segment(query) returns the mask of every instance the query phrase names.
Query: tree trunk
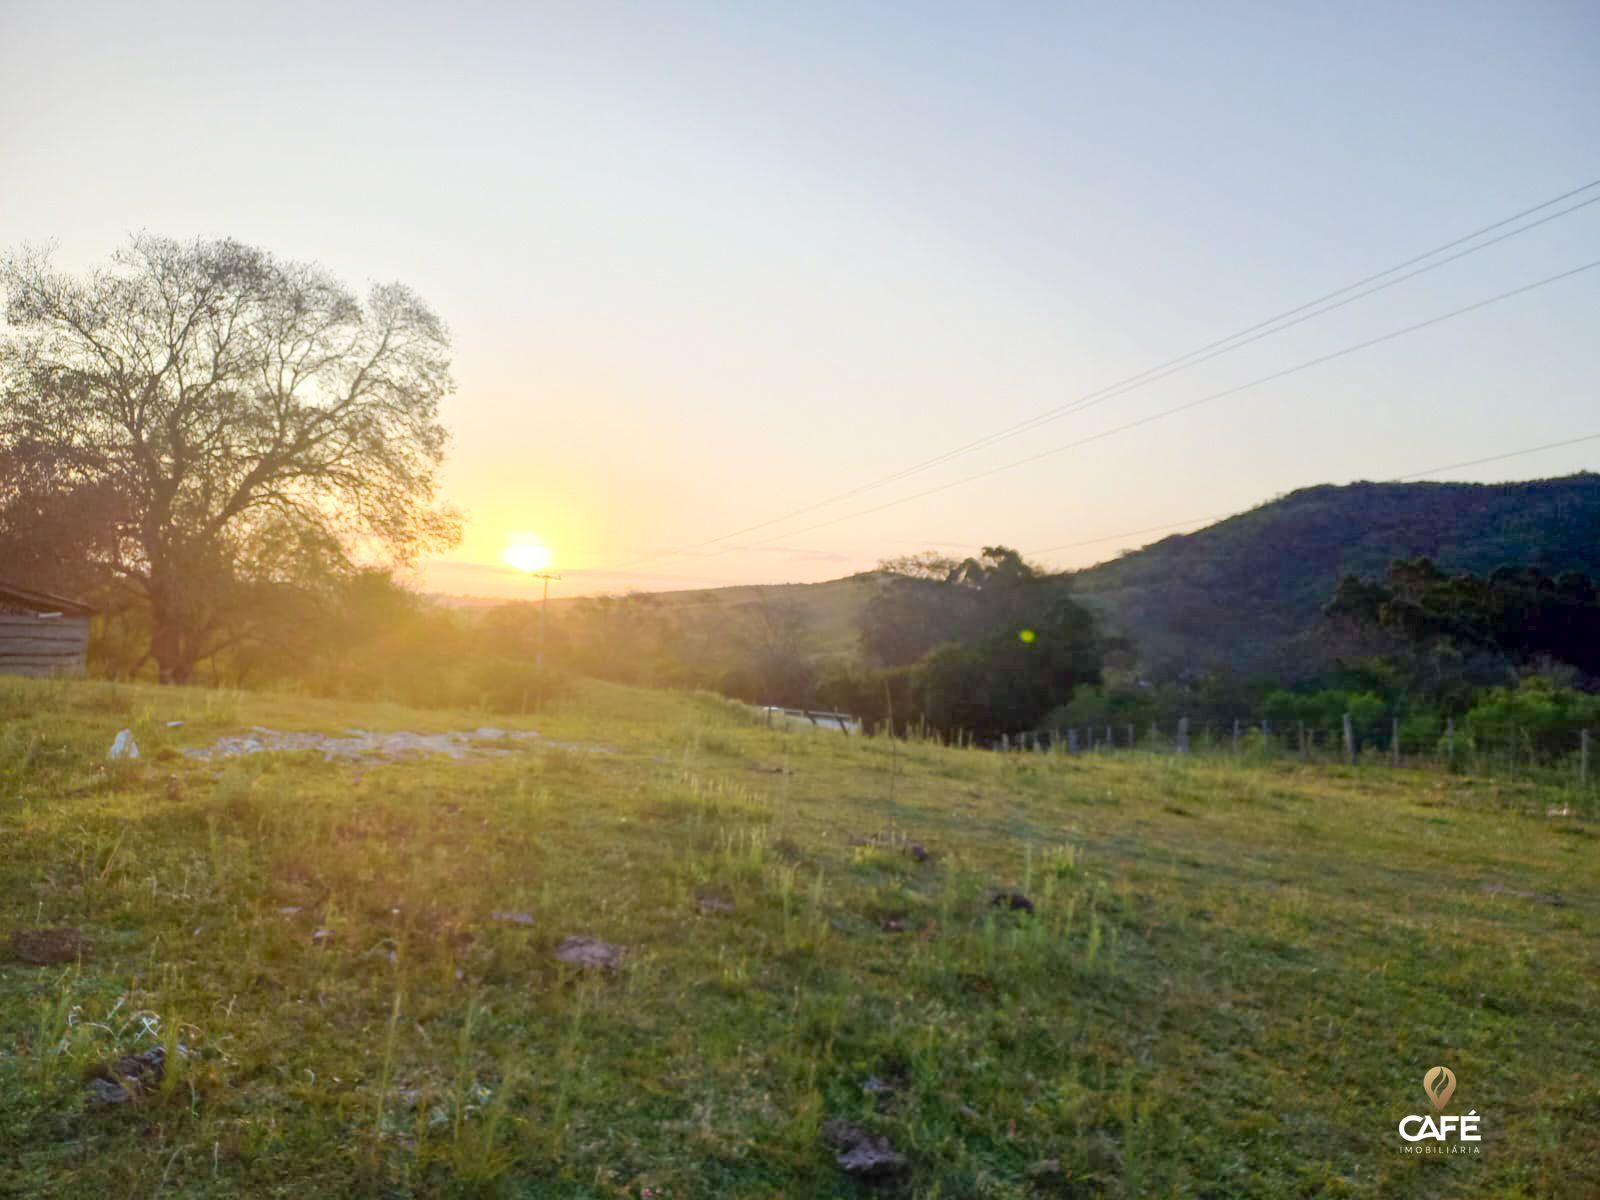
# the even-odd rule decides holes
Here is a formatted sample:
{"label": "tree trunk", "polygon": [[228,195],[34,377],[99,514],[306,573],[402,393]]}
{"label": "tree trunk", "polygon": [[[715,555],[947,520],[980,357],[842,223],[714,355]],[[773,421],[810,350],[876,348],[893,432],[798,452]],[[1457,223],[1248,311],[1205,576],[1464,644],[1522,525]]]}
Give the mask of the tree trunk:
{"label": "tree trunk", "polygon": [[157,663],[159,681],[163,684],[185,685],[193,680],[195,658],[187,628],[187,615],[181,601],[182,589],[175,579],[152,581],[151,595],[152,637],[151,652]]}

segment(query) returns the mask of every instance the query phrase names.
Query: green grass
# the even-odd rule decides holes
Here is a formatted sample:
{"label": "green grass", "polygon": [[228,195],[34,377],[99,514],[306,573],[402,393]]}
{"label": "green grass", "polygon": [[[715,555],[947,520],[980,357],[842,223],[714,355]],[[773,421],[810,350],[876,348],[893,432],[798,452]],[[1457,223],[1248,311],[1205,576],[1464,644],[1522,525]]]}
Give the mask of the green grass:
{"label": "green grass", "polygon": [[[80,964],[0,967],[0,1195],[235,1196],[840,1196],[885,1194],[840,1172],[818,1130],[838,1117],[887,1135],[913,1166],[889,1193],[926,1196],[1576,1196],[1600,1193],[1600,826],[1545,814],[1554,801],[1536,786],[1420,773],[1153,756],[1005,755],[766,729],[737,705],[588,684],[558,711],[518,718],[91,683],[0,681],[0,928],[74,925],[95,948]],[[254,724],[301,730],[534,728],[575,748],[528,747],[462,762],[328,764],[308,754],[198,764],[175,753]],[[1459,1077],[1451,1111],[1477,1110],[1485,1136],[1480,1156],[1424,1159],[1400,1153],[1399,1118],[1427,1110],[1420,1078],[1438,1063]],[[85,1102],[87,1074],[160,1043],[171,1067],[160,1089],[131,1105],[99,1109]],[[551,953],[568,933],[629,946],[619,971],[586,974]],[[107,764],[104,752],[118,728],[134,728],[145,758]],[[1034,915],[993,908],[990,888],[1026,891]],[[533,926],[490,919],[491,911],[532,913]]]}

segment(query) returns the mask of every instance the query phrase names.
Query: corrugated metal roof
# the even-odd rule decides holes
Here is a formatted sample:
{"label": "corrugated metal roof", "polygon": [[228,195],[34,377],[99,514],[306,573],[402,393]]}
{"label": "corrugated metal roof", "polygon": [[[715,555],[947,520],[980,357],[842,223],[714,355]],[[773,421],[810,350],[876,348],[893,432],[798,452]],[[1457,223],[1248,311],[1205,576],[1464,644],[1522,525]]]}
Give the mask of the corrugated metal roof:
{"label": "corrugated metal roof", "polygon": [[8,603],[40,612],[56,611],[76,616],[86,616],[95,611],[92,605],[38,590],[24,588],[0,579],[0,603]]}

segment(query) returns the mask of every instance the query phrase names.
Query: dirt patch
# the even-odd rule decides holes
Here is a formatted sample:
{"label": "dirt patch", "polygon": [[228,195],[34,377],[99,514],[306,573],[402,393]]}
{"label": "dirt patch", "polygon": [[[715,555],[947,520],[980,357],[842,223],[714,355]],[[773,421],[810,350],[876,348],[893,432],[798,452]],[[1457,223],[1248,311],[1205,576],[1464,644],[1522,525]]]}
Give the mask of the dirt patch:
{"label": "dirt patch", "polygon": [[26,964],[40,966],[70,963],[90,955],[91,946],[80,930],[69,927],[18,929],[11,934],[8,944],[12,957]]}
{"label": "dirt patch", "polygon": [[1492,882],[1481,885],[1480,891],[1493,895],[1506,895],[1555,906],[1563,906],[1565,901],[1554,895],[1512,888],[1500,883]]}

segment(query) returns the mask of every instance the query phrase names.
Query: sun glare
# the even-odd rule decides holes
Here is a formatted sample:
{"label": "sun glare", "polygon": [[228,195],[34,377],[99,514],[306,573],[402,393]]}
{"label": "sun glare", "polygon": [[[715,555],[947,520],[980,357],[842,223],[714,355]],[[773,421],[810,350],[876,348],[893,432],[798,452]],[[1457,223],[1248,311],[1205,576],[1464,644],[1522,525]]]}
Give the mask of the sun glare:
{"label": "sun glare", "polygon": [[519,571],[531,573],[544,570],[550,565],[553,557],[550,548],[541,542],[533,539],[520,539],[511,543],[502,553],[502,560],[508,565]]}

